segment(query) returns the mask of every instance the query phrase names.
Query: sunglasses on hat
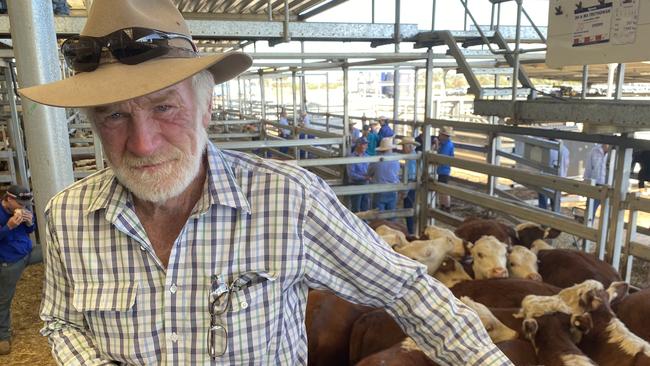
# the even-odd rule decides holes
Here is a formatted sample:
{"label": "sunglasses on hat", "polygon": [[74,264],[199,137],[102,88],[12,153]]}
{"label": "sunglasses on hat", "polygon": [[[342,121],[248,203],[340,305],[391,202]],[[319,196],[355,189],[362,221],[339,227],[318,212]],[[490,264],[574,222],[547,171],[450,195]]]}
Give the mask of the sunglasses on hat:
{"label": "sunglasses on hat", "polygon": [[[135,65],[159,57],[198,57],[196,47],[190,37],[181,34],[169,33],[146,28],[133,27],[122,29],[101,37],[96,37],[76,35],[64,41],[60,48],[68,67],[77,72],[90,72],[98,68],[105,48],[118,62],[129,65]],[[186,40],[191,45],[192,49],[170,45],[170,40],[179,39]]]}

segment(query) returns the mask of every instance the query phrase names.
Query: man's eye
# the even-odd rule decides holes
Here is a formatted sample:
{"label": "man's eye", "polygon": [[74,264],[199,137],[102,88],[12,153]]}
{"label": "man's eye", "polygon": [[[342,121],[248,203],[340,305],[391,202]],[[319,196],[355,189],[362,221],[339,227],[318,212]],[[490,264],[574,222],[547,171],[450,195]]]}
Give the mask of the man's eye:
{"label": "man's eye", "polygon": [[154,110],[157,112],[166,112],[173,108],[172,107],[171,105],[159,105],[154,108]]}
{"label": "man's eye", "polygon": [[106,120],[112,121],[120,119],[123,117],[123,114],[119,112],[115,112],[117,113],[113,113],[107,116],[106,115]]}

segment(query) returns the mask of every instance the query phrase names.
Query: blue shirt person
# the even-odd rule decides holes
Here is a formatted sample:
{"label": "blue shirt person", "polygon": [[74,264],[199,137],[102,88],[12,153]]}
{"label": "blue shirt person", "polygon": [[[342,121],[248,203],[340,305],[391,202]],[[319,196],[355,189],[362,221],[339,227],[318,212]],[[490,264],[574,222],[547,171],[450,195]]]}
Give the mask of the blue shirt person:
{"label": "blue shirt person", "polygon": [[370,130],[366,137],[368,141],[367,155],[372,156],[376,156],[376,149],[379,144],[381,140],[378,134],[379,128],[379,123],[376,121],[370,121]]}
{"label": "blue shirt person", "polygon": [[[454,145],[450,138],[453,136],[453,128],[444,126],[440,130],[438,136],[436,150],[438,154],[454,157]],[[437,167],[436,172],[438,176],[438,181],[442,183],[448,183],[451,171],[451,167],[447,164],[442,164]],[[439,202],[441,210],[449,212],[451,209],[450,203],[451,201],[449,195],[439,194]]]}
{"label": "blue shirt person", "polygon": [[[368,175],[368,169],[369,163],[365,162],[356,163],[347,165],[348,183],[354,185],[367,185],[370,178]],[[350,197],[350,201],[351,205],[350,209],[352,212],[367,211],[369,208],[369,194],[365,193],[366,194],[352,195]],[[359,157],[363,157],[367,156],[366,151],[368,144],[367,140],[363,137],[360,137],[357,141],[353,153],[349,156]]]}
{"label": "blue shirt person", "polygon": [[1,201],[0,216],[0,338],[0,355],[10,354],[11,348],[11,305],[15,292],[17,283],[28,262],[30,253],[32,249],[32,244],[29,234],[33,232],[35,227],[33,213],[26,207],[31,205],[32,194],[28,189],[15,185],[11,185]]}
{"label": "blue shirt person", "polygon": [[[396,161],[384,161],[371,164],[368,171],[369,174],[372,178],[372,182],[378,184],[386,184],[390,183],[395,184],[400,182],[399,178],[400,166],[399,161],[395,160]],[[374,204],[374,208],[378,210],[393,210],[396,208],[397,198],[397,192],[385,192],[375,194]],[[388,156],[393,154],[394,144],[393,146],[392,138],[385,138],[381,140],[380,146],[376,150],[379,156],[380,155]]]}
{"label": "blue shirt person", "polygon": [[360,129],[356,128],[354,124],[354,122],[350,122],[349,128],[350,140],[351,151],[354,151],[355,147],[356,147],[357,141],[362,135]]}
{"label": "blue shirt person", "polygon": [[[404,137],[399,144],[402,145],[402,154],[411,154],[415,155],[414,147],[419,146],[419,143],[412,137]],[[409,182],[417,182],[417,160],[406,160],[405,164],[405,168],[407,171],[407,175]],[[403,208],[411,208],[415,207],[416,195],[416,191],[413,189],[408,191],[403,200]],[[415,231],[414,218],[411,216],[406,218],[406,226],[410,234],[414,235]]]}
{"label": "blue shirt person", "polygon": [[378,133],[379,137],[380,140],[384,138],[390,137],[394,137],[394,132],[389,125],[388,122],[387,118],[384,116],[380,116],[379,119],[380,128]]}

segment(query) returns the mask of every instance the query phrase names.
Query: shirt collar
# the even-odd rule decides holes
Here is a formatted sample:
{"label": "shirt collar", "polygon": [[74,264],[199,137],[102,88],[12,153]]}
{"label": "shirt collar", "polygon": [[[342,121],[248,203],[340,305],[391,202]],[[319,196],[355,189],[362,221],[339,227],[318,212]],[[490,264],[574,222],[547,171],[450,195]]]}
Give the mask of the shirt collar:
{"label": "shirt collar", "polygon": [[[208,165],[207,178],[203,194],[197,205],[195,211],[205,212],[210,205],[217,204],[243,210],[249,214],[251,211],[250,205],[240,186],[237,182],[236,177],[222,152],[218,149],[210,142],[208,142],[207,149],[207,157]],[[131,200],[130,194],[124,186],[119,183],[113,172],[109,169],[106,178],[101,181],[97,194],[92,200],[88,208],[89,213],[103,208],[108,210],[107,214],[115,213],[122,208],[126,207]]]}

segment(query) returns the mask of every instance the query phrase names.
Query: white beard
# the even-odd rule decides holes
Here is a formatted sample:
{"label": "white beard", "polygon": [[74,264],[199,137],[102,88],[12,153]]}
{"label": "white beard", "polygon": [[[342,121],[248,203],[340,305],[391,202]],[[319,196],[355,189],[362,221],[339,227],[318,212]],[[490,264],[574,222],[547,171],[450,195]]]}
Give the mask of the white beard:
{"label": "white beard", "polygon": [[[200,125],[197,130],[197,144],[189,154],[173,146],[167,150],[149,157],[136,157],[127,152],[123,157],[119,165],[113,164],[109,159],[108,164],[113,170],[119,182],[132,192],[134,196],[142,200],[157,203],[161,203],[178,196],[186,190],[199,173],[201,166],[203,153],[207,145],[208,139],[206,130]],[[138,168],[143,166],[159,164],[164,163],[160,167],[156,167],[154,172],[148,172]]]}

